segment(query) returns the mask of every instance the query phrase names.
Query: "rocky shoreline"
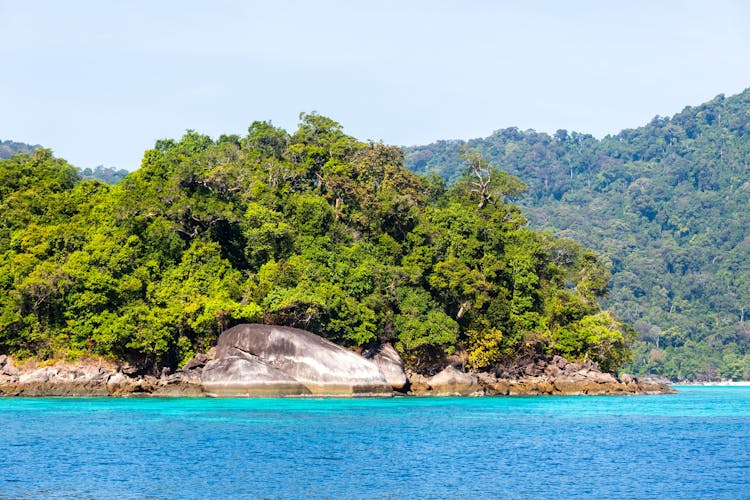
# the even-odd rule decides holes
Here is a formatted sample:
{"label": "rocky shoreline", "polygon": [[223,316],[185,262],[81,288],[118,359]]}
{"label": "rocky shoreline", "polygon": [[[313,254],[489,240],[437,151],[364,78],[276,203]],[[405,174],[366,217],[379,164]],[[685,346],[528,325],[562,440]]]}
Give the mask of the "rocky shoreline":
{"label": "rocky shoreline", "polygon": [[[34,363],[27,363],[16,366],[11,358],[0,356],[0,397],[20,396],[25,397],[206,397],[214,394],[205,392],[198,373],[188,370],[159,376],[127,374],[129,366],[117,366],[102,360],[88,360],[76,363],[63,362],[47,366],[39,366]],[[448,367],[436,376],[429,377],[409,371],[405,378],[408,382],[402,390],[394,390],[392,395],[419,396],[513,396],[536,395],[583,395],[664,394],[676,392],[669,385],[640,380],[635,377],[623,376],[618,379],[611,375],[595,371],[575,371],[564,377],[534,376],[523,376],[516,378],[500,378],[485,372],[475,372],[463,373],[453,367]],[[269,398],[284,394],[268,394]]]}
{"label": "rocky shoreline", "polygon": [[519,361],[507,366],[498,366],[491,372],[464,371],[461,366],[450,365],[431,376],[407,370],[395,349],[388,343],[358,355],[304,330],[263,325],[240,325],[223,333],[216,348],[195,357],[181,370],[170,374],[166,369],[158,376],[142,374],[133,366],[101,360],[88,360],[39,364],[33,362],[19,363],[7,355],[0,355],[0,396],[55,397],[311,397],[470,396],[576,395],[664,394],[676,392],[668,385],[639,379],[628,375],[616,376],[601,371],[594,362],[572,363],[558,356]]}
{"label": "rocky shoreline", "polygon": [[617,395],[668,394],[676,392],[670,385],[641,379],[634,376],[625,374],[618,377],[610,373],[602,372],[594,362],[571,363],[559,356],[537,358],[516,366],[515,374],[483,372],[463,372],[454,367],[450,366],[431,378],[409,372],[409,378],[411,382],[410,393],[417,396],[444,395],[509,396],[544,395]]}

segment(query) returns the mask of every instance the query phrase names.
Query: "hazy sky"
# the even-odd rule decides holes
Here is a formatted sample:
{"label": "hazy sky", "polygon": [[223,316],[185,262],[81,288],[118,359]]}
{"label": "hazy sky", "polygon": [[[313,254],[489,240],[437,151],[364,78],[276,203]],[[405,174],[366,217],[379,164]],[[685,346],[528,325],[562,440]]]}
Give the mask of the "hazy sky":
{"label": "hazy sky", "polygon": [[601,136],[646,123],[656,115],[670,115],[724,93],[730,96],[750,86],[750,1],[660,1],[647,0],[453,1],[158,1],[60,1],[0,0],[0,138],[45,145],[78,167],[111,166],[133,170],[139,166],[142,153],[160,138],[180,136],[188,128],[217,137],[221,133],[244,134],[253,120],[271,120],[274,124],[294,131],[300,111],[317,111],[340,122],[351,136],[401,145],[423,144],[440,139],[483,137],[509,125],[549,132],[562,128]]}

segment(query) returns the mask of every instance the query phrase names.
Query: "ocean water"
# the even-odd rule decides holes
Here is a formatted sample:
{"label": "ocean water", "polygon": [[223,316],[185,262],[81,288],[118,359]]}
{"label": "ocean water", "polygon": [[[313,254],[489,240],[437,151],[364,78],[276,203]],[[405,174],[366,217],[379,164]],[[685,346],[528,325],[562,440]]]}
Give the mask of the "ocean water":
{"label": "ocean water", "polygon": [[681,387],[677,395],[613,397],[548,397],[341,399],[0,399],[0,498],[560,498],[750,498],[750,387]]}

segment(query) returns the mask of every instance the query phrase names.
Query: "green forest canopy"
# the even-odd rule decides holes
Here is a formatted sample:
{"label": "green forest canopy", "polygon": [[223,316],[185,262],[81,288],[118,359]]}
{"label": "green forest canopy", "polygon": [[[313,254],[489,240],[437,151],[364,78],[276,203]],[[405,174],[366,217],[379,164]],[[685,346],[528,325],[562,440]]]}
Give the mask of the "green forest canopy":
{"label": "green forest canopy", "polygon": [[750,378],[750,238],[747,231],[750,208],[750,89],[728,99],[722,95],[698,107],[690,107],[670,118],[656,117],[648,125],[599,140],[589,135],[559,130],[553,135],[511,128],[499,130],[487,138],[464,141],[443,141],[406,150],[406,167],[421,174],[436,173],[452,181],[463,171],[462,149],[474,150],[495,166],[521,178],[530,188],[521,203],[531,227],[575,239],[597,251],[614,274],[605,306],[612,308],[619,317],[633,324],[640,334],[633,363],[625,368],[640,374],[659,374],[675,379]]}
{"label": "green forest canopy", "polygon": [[306,328],[352,349],[392,341],[411,366],[426,373],[436,370],[453,353],[462,354],[471,366],[482,369],[511,358],[556,352],[574,360],[592,359],[613,370],[628,360],[631,330],[598,306],[610,275],[594,254],[575,242],[528,229],[518,207],[504,199],[525,187],[517,178],[497,171],[476,155],[467,156],[466,169],[449,188],[439,176],[420,177],[404,169],[401,149],[378,143],[364,143],[344,134],[339,124],[315,113],[302,115],[298,130],[292,134],[264,122],[253,122],[246,136],[223,135],[216,140],[189,130],[180,140],[162,140],[144,154],[141,168],[113,186],[82,178],[78,170],[44,149],[0,161],[0,352],[26,357],[53,358],[99,355],[134,362],[155,370],[162,366],[179,367],[198,351],[205,351],[224,329],[240,322],[255,321]]}

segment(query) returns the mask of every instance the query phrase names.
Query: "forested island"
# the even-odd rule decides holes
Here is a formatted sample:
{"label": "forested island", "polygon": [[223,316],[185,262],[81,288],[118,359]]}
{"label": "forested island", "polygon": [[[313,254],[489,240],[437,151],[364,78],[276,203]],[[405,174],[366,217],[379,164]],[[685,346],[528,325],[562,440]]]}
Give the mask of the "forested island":
{"label": "forested island", "polygon": [[750,89],[734,96],[719,96],[709,102],[685,109],[672,117],[655,117],[649,124],[598,140],[590,135],[560,130],[552,135],[513,128],[498,130],[487,138],[464,141],[445,141],[406,149],[406,167],[421,174],[435,173],[451,180],[458,179],[463,170],[461,157],[466,149],[481,153],[491,164],[522,179],[530,188],[518,201],[532,228],[575,239],[596,251],[613,275],[608,296],[602,303],[638,330],[634,359],[624,369],[637,374],[657,374],[676,380],[750,379],[750,325],[747,320],[750,303],[750,242],[747,231],[750,197]]}
{"label": "forested island", "polygon": [[750,90],[731,97],[720,96],[710,102],[604,139],[562,130],[553,135],[515,129],[499,130],[486,139],[442,142],[404,149],[347,137],[338,123],[317,114],[302,115],[299,129],[292,134],[264,122],[253,122],[246,136],[225,135],[215,139],[190,131],[180,140],[162,140],[144,154],[142,168],[132,174],[112,168],[77,169],[44,148],[4,140],[0,152],[0,299],[0,354],[43,360],[101,356],[146,367],[145,371],[175,370],[212,345],[223,330],[246,321],[305,328],[350,349],[362,350],[392,342],[411,368],[430,375],[450,363],[481,371],[537,356],[562,356],[573,361],[594,360],[606,369],[685,380],[750,379],[749,330],[745,321],[750,275],[744,217],[750,202],[748,185]]}
{"label": "forested island", "polygon": [[463,170],[449,185],[439,175],[419,176],[406,169],[401,148],[352,138],[333,120],[313,113],[301,115],[300,127],[291,134],[266,122],[253,122],[245,136],[223,135],[216,140],[189,130],[180,140],[161,140],[144,154],[141,167],[113,186],[83,177],[76,168],[42,148],[0,161],[0,353],[17,359],[66,360],[101,357],[154,374],[177,370],[214,345],[220,333],[243,322],[303,328],[350,350],[364,351],[391,343],[412,372],[429,377],[449,365],[481,371],[526,360],[563,358],[614,372],[630,360],[634,330],[600,306],[610,273],[596,255],[576,242],[529,229],[519,207],[507,201],[525,190],[524,182],[489,165],[480,154],[469,151],[460,160]]}

